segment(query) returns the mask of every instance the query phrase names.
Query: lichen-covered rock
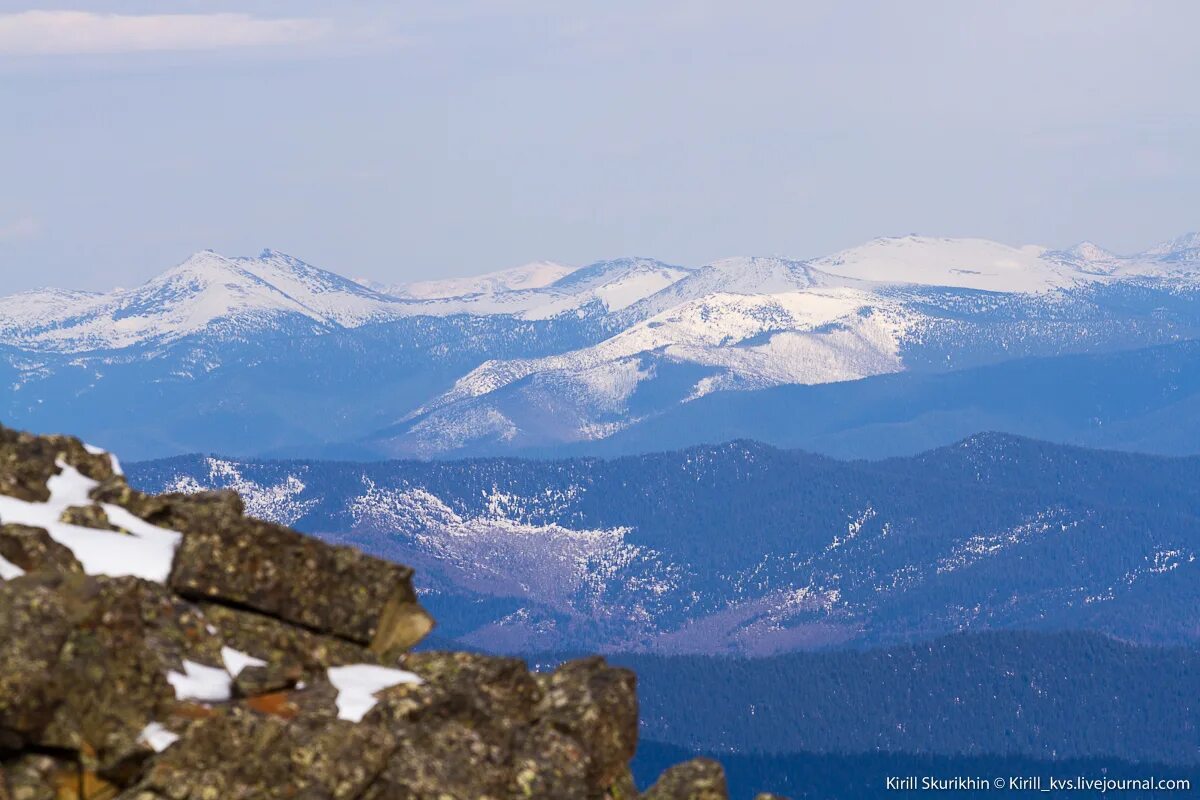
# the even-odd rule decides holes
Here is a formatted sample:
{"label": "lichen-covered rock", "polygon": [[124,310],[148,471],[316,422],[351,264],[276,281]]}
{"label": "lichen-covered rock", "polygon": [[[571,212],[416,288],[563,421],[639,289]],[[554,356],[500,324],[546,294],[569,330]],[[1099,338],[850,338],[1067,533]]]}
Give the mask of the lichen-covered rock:
{"label": "lichen-covered rock", "polygon": [[247,666],[240,670],[233,680],[233,688],[235,696],[251,698],[277,693],[293,689],[303,681],[303,671],[299,664],[284,662],[272,664]]}
{"label": "lichen-covered rock", "polygon": [[87,527],[99,530],[110,530],[117,531],[121,529],[111,523],[104,509],[97,504],[74,506],[65,509],[60,516],[60,521],[82,527]]}
{"label": "lichen-covered rock", "polygon": [[659,779],[643,796],[647,800],[728,800],[728,795],[724,772],[720,764],[709,759],[698,758],[667,769]]}
{"label": "lichen-covered rock", "polygon": [[636,679],[632,671],[607,668],[602,659],[596,657],[567,663],[552,673],[537,676],[545,694],[538,708],[540,724],[551,727],[586,744],[589,783],[594,787],[607,787],[617,780],[634,754],[636,747],[638,724],[638,707],[636,701]]}
{"label": "lichen-covered rock", "polygon": [[333,636],[319,634],[260,613],[224,606],[210,602],[199,603],[207,623],[216,628],[226,645],[273,665],[299,664],[305,672],[318,671],[340,664],[376,661],[375,655],[367,648]]}
{"label": "lichen-covered rock", "polygon": [[45,502],[49,496],[47,480],[60,471],[58,465],[60,461],[76,468],[85,476],[102,482],[115,477],[114,462],[109,455],[92,451],[76,439],[63,436],[39,436],[11,430],[0,426],[0,493],[31,502]]}
{"label": "lichen-covered rock", "polygon": [[180,741],[155,758],[126,796],[136,797],[145,792],[177,800],[206,800],[210,798],[295,798],[299,797],[358,798],[383,768],[395,745],[394,737],[384,726],[360,725],[335,719],[332,715],[307,714],[289,718],[259,713],[245,707],[233,706],[191,724]]}
{"label": "lichen-covered rock", "polygon": [[38,574],[0,583],[0,749],[14,749],[36,741],[52,717],[65,689],[55,684],[54,678],[59,656],[76,622],[55,584],[62,579],[58,576]]}
{"label": "lichen-covered rock", "polygon": [[0,556],[26,572],[44,570],[66,573],[82,573],[82,568],[70,549],[53,540],[44,529],[17,524],[0,524]]}
{"label": "lichen-covered rock", "polygon": [[185,672],[184,660],[219,666],[221,642],[209,633],[200,610],[159,585],[131,578],[109,578],[39,571],[0,586],[0,641],[13,643],[0,648],[0,681],[25,680],[24,691],[2,692],[9,700],[0,700],[0,726],[17,733],[28,745],[80,752],[86,766],[102,770],[116,768],[116,764],[144,753],[137,739],[147,724],[172,712],[178,700],[169,676]]}
{"label": "lichen-covered rock", "polygon": [[434,622],[420,606],[411,584],[412,570],[345,547],[334,547],[281,526],[245,517],[240,499],[229,491],[186,495],[145,496],[122,484],[108,484],[95,491],[94,498],[121,506],[148,522],[183,534],[170,579],[171,587],[184,596],[247,608],[296,625],[366,645],[380,653],[395,652],[412,646],[428,633]]}
{"label": "lichen-covered rock", "polygon": [[[306,797],[441,800],[448,798],[635,798],[625,763],[611,781],[597,783],[597,766],[609,763],[585,737],[610,709],[585,698],[573,713],[574,736],[541,715],[544,696],[540,683],[520,661],[456,653],[412,653],[402,666],[422,676],[423,683],[399,685],[379,692],[377,705],[358,723],[338,718],[337,692],[324,681],[215,708],[199,720],[172,719],[182,738],[150,763],[125,797],[168,797],[177,800],[212,797]],[[636,707],[634,696],[617,697],[632,681],[622,680],[623,671],[594,660],[566,666],[557,683],[612,684],[600,702]],[[633,740],[619,742],[622,753],[634,746]]]}
{"label": "lichen-covered rock", "polygon": [[72,797],[70,793],[82,781],[78,763],[46,754],[28,754],[19,757],[6,764],[0,766],[0,800],[61,800]]}
{"label": "lichen-covered rock", "polygon": [[627,763],[636,745],[637,706],[632,674],[594,659],[566,664],[551,675],[532,675],[522,661],[458,653],[412,653],[401,660],[401,665],[426,679],[421,686],[399,686],[380,693],[380,704],[369,719],[379,719],[397,733],[398,749],[367,798],[411,797],[415,799],[540,797],[603,798],[616,786],[630,797]]}

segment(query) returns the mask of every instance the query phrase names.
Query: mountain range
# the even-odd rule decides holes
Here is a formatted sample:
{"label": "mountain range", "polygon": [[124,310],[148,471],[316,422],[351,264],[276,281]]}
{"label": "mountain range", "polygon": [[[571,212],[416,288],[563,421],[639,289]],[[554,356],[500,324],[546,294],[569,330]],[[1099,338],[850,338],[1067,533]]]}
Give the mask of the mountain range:
{"label": "mountain range", "polygon": [[1138,775],[1200,765],[1191,687],[1200,628],[1200,239],[1193,234],[1123,257],[1086,243],[1067,250],[919,236],[886,238],[822,258],[743,257],[687,266],[629,257],[576,267],[544,262],[474,277],[393,285],[349,279],[271,250],[249,259],[203,252],[141,286],[104,293],[46,290],[0,299],[0,417],[28,429],[74,431],[123,455],[130,484],[152,492],[237,491],[249,514],[414,566],[420,598],[440,622],[426,646],[522,655],[546,667],[571,653],[600,651],[637,669],[642,688],[643,775],[654,774],[679,751],[740,753],[730,777],[737,786],[795,786],[797,796],[824,796],[795,784],[797,774],[828,770],[866,795],[916,753],[947,774],[1033,770],[1055,775],[1068,762]]}
{"label": "mountain range", "polygon": [[1200,636],[1200,457],[1167,458],[1062,446],[1000,434],[983,434],[917,456],[876,461],[844,461],[745,441],[612,459],[345,462],[257,461],[191,456],[128,465],[129,481],[148,492],[186,492],[231,488],[244,498],[248,513],[415,566],[422,600],[440,621],[438,636],[456,646],[507,652],[590,651],[759,656],[788,651],[907,643],[958,632],[1005,630],[1092,630],[1140,644],[1197,644]]}
{"label": "mountain range", "polygon": [[[1200,330],[1200,235],[1192,234],[1122,257],[1087,242],[1067,250],[923,236],[885,238],[821,258],[739,257],[697,266],[672,265],[647,258],[623,258],[575,268],[544,262],[472,278],[383,286],[348,279],[270,249],[253,258],[228,258],[206,250],[140,287],[101,293],[45,289],[0,299],[0,382],[10,388],[0,412],[9,423],[37,430],[73,429],[140,459],[200,450],[230,454],[348,458],[506,454],[553,455],[638,452],[727,439],[749,420],[758,439],[844,456],[906,455],[990,428],[1071,442],[1173,453],[1196,451],[1196,437],[1166,435],[1164,420],[1196,405],[1187,373]],[[1124,353],[1144,349],[1161,368],[1125,408],[1098,411],[1084,402],[1031,415],[979,410],[977,400],[998,382],[1016,381],[1014,391],[1046,394],[1038,376],[1072,373],[1084,384],[1112,379]],[[900,435],[879,437],[879,424]],[[899,410],[886,400],[905,397]]]}

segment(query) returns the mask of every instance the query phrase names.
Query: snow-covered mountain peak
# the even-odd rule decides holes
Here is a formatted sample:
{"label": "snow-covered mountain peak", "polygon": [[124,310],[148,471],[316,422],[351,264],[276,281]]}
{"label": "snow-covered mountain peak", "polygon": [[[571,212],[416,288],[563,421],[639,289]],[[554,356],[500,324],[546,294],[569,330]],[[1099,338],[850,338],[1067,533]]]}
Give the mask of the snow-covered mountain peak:
{"label": "snow-covered mountain peak", "polygon": [[1191,232],[1161,243],[1141,254],[1142,256],[1161,261],[1193,261],[1200,260],[1200,232]]}
{"label": "snow-covered mountain peak", "polygon": [[777,257],[734,257],[719,260],[698,269],[627,309],[625,315],[632,319],[647,319],[684,303],[695,301],[714,295],[770,295],[811,290],[816,287],[839,283],[845,284],[846,280],[836,279],[812,267],[809,263]]}
{"label": "snow-covered mountain peak", "polygon": [[[389,302],[394,299],[373,289],[329,271],[314,266],[292,256],[278,251],[266,249],[256,259],[246,258],[231,259],[239,268],[270,284],[278,290],[310,307],[325,313],[334,311],[326,304],[336,296],[341,296],[342,300],[360,299],[376,302]],[[335,299],[334,307],[340,305]],[[316,298],[322,299],[314,305]]]}
{"label": "snow-covered mountain peak", "polygon": [[1066,250],[1067,254],[1084,261],[1109,261],[1117,257],[1116,254],[1090,241],[1084,241]]}
{"label": "snow-covered mountain peak", "polygon": [[910,235],[901,237],[881,238],[811,262],[818,268],[834,275],[881,283],[943,286],[1002,292],[1036,292],[1076,284],[1081,278],[1071,267],[1043,257],[1047,249],[1037,246],[1013,247],[988,240],[973,238],[941,238]]}
{"label": "snow-covered mountain peak", "polygon": [[205,249],[137,289],[112,294],[120,295],[146,313],[165,312],[176,306],[190,306],[189,315],[209,320],[234,316],[243,313],[298,313],[321,321],[339,323],[360,319],[368,307],[395,301],[366,287],[278,251],[264,250],[258,258],[228,257]]}
{"label": "snow-covered mountain peak", "polygon": [[44,292],[0,300],[0,318],[20,320],[20,325],[0,325],[7,341],[33,348],[65,351],[120,348],[152,341],[168,341],[216,327],[229,332],[260,330],[285,317],[303,318],[322,327],[355,326],[369,320],[400,313],[399,302],[339,276],[275,251],[266,251],[258,258],[231,258],[205,249],[138,287],[99,294]]}
{"label": "snow-covered mountain peak", "polygon": [[583,289],[592,289],[625,281],[632,278],[655,276],[677,280],[690,272],[688,268],[664,263],[655,259],[640,257],[628,257],[596,262],[576,270],[554,282],[551,287],[557,290],[576,291]]}
{"label": "snow-covered mountain peak", "polygon": [[146,285],[171,283],[189,280],[205,283],[216,280],[238,280],[246,278],[244,272],[236,265],[235,260],[224,256],[210,249],[206,249],[194,253],[183,261],[148,281]]}
{"label": "snow-covered mountain peak", "polygon": [[715,261],[685,279],[690,282],[699,284],[702,280],[708,280],[720,285],[719,291],[752,294],[766,294],[802,290],[819,284],[826,276],[806,262],[777,257],[733,257]]}
{"label": "snow-covered mountain peak", "polygon": [[1121,257],[1090,241],[1085,241],[1065,250],[1046,251],[1042,256],[1043,260],[1054,264],[1063,265],[1084,275],[1097,276],[1113,275],[1122,271],[1125,267],[1124,261]]}
{"label": "snow-covered mountain peak", "polygon": [[537,261],[516,267],[468,277],[441,279],[413,282],[392,287],[372,286],[387,294],[404,299],[425,300],[443,299],[538,289],[548,286],[574,271],[573,267],[550,261]]}
{"label": "snow-covered mountain peak", "polygon": [[658,292],[690,274],[690,269],[646,258],[624,258],[598,262],[573,271],[538,292],[536,304],[530,305],[523,315],[529,319],[547,318],[597,302],[608,312],[620,311]]}

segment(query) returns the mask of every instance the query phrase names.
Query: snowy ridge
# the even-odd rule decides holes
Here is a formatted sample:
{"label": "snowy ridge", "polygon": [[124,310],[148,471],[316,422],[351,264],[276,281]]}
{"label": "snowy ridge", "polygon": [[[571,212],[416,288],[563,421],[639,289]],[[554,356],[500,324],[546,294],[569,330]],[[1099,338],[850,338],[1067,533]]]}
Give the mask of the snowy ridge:
{"label": "snowy ridge", "polygon": [[685,401],[716,391],[753,389],[785,384],[810,384],[849,380],[903,370],[900,352],[905,336],[927,324],[926,315],[907,313],[897,302],[856,289],[839,287],[773,294],[710,294],[672,307],[626,329],[593,347],[544,358],[486,362],[457,381],[451,390],[407,416],[419,454],[436,452],[452,440],[460,445],[471,432],[477,437],[494,433],[495,425],[455,425],[465,406],[475,424],[483,417],[503,424],[504,436],[517,436],[515,426],[504,410],[506,389],[519,386],[526,397],[541,390],[521,383],[536,375],[546,394],[577,401],[573,439],[604,438],[634,420],[625,417],[630,399],[643,383],[657,377],[657,363],[698,365],[708,371],[680,398]]}
{"label": "snowy ridge", "polygon": [[985,240],[912,236],[883,238],[809,262],[777,258],[742,257],[719,260],[698,268],[675,266],[642,257],[602,261],[577,269],[546,261],[469,278],[417,282],[393,287],[362,285],[274,250],[265,250],[256,258],[232,258],[204,250],[142,286],[103,294],[47,289],[0,298],[0,342],[59,353],[121,348],[145,341],[168,340],[211,329],[252,331],[285,317],[300,317],[318,328],[352,328],[368,323],[415,316],[510,315],[536,321],[594,306],[628,324],[650,318],[679,305],[714,295],[773,295],[843,288],[878,293],[881,286],[945,287],[1008,293],[1040,293],[1129,278],[1193,279],[1200,260],[1200,234],[1187,234],[1129,257],[1117,256],[1088,241],[1061,252],[1035,246],[1013,247]]}
{"label": "snowy ridge", "polygon": [[[64,404],[63,376],[78,397],[89,395],[118,371],[177,387],[202,383],[243,388],[283,360],[291,371],[331,379],[346,358],[360,371],[338,391],[365,395],[336,400],[357,410],[356,430],[311,431],[314,425],[336,426],[349,417],[335,403],[327,420],[311,421],[306,432],[323,441],[358,441],[380,455],[431,455],[551,447],[604,440],[712,393],[852,381],[914,369],[950,370],[1019,358],[1129,349],[1200,337],[1200,235],[1188,234],[1131,256],[1120,256],[1088,241],[1065,250],[1010,246],[981,239],[914,236],[883,238],[821,258],[734,257],[691,268],[639,257],[601,261],[575,269],[544,261],[473,278],[421,282],[390,288],[363,285],[269,249],[254,258],[229,258],[206,250],[140,287],[101,294],[47,290],[0,299],[0,334],[13,398],[6,413],[34,428],[43,409]],[[392,375],[386,409],[357,387],[372,386],[379,371]],[[295,409],[272,408],[254,418],[280,420],[280,440]],[[276,402],[269,391],[249,403]],[[227,398],[202,398],[205,409]]]}
{"label": "snowy ridge", "polygon": [[548,261],[538,261],[515,268],[487,273],[472,277],[412,282],[390,287],[364,280],[358,281],[387,295],[410,300],[429,300],[464,297],[545,288],[572,272],[575,268]]}
{"label": "snowy ridge", "polygon": [[266,251],[257,259],[231,259],[206,250],[136,289],[100,294],[77,295],[48,291],[29,293],[0,300],[0,337],[13,344],[43,350],[66,352],[121,348],[146,342],[163,341],[212,330],[222,333],[252,332],[291,316],[318,327],[352,327],[399,314],[399,302],[340,277],[274,251]]}
{"label": "snowy ridge", "polygon": [[814,266],[838,276],[885,283],[902,283],[956,287],[990,291],[1015,292],[1034,292],[1073,285],[1081,277],[1071,265],[1044,258],[1045,249],[1037,246],[1013,247],[981,239],[939,239],[915,236],[883,238],[816,260]]}
{"label": "snowy ridge", "polygon": [[604,313],[616,312],[652,295],[690,273],[687,268],[669,265],[650,259],[632,258],[600,262],[565,273],[560,279],[541,287],[517,288],[460,296],[433,298],[409,305],[405,313],[444,316],[455,314],[486,315],[510,315],[527,320],[545,320],[564,314],[585,313],[589,308]]}

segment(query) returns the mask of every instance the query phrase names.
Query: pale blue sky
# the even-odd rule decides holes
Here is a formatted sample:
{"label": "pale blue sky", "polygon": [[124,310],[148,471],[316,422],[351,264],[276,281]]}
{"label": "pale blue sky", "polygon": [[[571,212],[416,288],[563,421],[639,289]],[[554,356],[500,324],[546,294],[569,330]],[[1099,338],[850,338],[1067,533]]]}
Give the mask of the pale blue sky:
{"label": "pale blue sky", "polygon": [[203,248],[248,255],[270,246],[345,274],[390,281],[477,273],[543,258],[575,263],[634,253],[691,265],[734,254],[820,255],[879,235],[919,232],[1066,246],[1086,237],[1123,252],[1200,227],[1199,3],[1189,2],[655,2],[470,2],[267,0],[35,3],[0,0],[0,293],[44,284],[98,289],[140,282]]}

